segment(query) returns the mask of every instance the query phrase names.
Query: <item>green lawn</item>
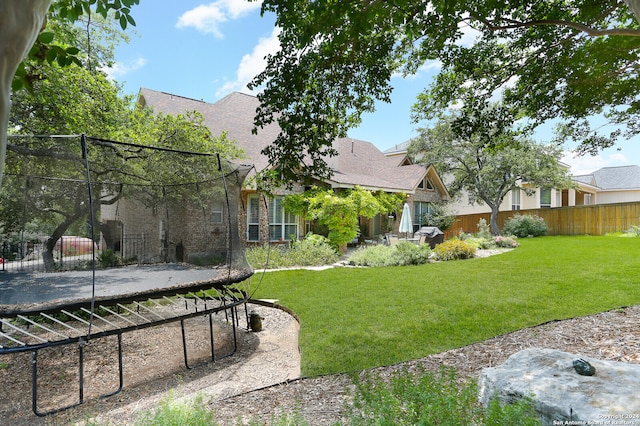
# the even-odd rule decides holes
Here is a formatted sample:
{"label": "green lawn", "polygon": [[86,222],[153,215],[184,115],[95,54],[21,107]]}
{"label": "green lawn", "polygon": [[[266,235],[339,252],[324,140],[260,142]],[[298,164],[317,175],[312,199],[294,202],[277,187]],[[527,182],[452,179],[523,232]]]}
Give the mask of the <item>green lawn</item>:
{"label": "green lawn", "polygon": [[[520,247],[508,253],[490,257],[406,267],[368,268],[339,268],[322,271],[301,270],[266,273],[253,298],[276,299],[296,313],[301,320],[300,343],[302,355],[302,374],[308,376],[360,370],[371,367],[393,364],[481,341],[491,337],[553,320],[587,315],[619,307],[640,304],[640,238],[600,237],[545,237],[519,240]],[[260,271],[253,278],[253,287],[261,281]]]}

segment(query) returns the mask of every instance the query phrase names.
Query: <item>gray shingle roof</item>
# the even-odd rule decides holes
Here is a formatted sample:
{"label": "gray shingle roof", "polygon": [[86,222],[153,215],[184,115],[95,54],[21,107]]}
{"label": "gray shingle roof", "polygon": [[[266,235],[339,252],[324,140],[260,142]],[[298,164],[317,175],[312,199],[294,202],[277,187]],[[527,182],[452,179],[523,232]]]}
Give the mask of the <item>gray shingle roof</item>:
{"label": "gray shingle roof", "polygon": [[602,190],[613,190],[636,189],[640,189],[640,166],[632,165],[627,166],[611,167],[602,168],[588,175],[575,176],[574,178],[580,182],[594,184]]}
{"label": "gray shingle roof", "polygon": [[337,139],[333,146],[338,151],[339,155],[326,160],[336,173],[330,179],[334,182],[345,185],[358,185],[377,188],[384,188],[401,191],[412,191],[424,177],[426,172],[424,166],[418,165],[398,166],[397,159],[386,156],[370,142],[349,138]]}
{"label": "gray shingle roof", "polygon": [[[175,115],[189,111],[199,111],[203,116],[206,124],[216,136],[226,130],[229,139],[235,141],[244,151],[247,157],[259,171],[269,167],[268,158],[260,152],[274,140],[279,132],[279,127],[275,124],[259,130],[257,136],[252,133],[254,116],[259,103],[256,97],[236,92],[230,94],[213,104],[153,90],[141,88],[138,101],[144,106],[152,107],[155,112]],[[327,163],[335,170],[331,181],[340,186],[357,185],[399,191],[413,191],[425,175],[426,171],[425,167],[420,165],[399,166],[397,158],[388,157],[370,142],[347,138],[335,140],[334,147],[340,154],[336,157],[326,158]]]}

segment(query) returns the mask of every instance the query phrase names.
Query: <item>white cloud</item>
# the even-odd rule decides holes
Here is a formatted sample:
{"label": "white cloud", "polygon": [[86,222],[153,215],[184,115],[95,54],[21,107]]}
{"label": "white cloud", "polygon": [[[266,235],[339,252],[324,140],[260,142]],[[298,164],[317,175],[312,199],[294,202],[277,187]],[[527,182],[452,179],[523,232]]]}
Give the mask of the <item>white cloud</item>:
{"label": "white cloud", "polygon": [[456,44],[460,46],[466,47],[470,47],[474,45],[477,41],[477,39],[483,34],[477,30],[472,27],[466,21],[462,21],[458,23],[458,28],[461,30],[462,34],[461,38],[457,40]]}
{"label": "white cloud", "polygon": [[252,12],[261,7],[261,2],[251,2],[244,0],[219,0],[207,5],[200,5],[182,14],[178,19],[175,27],[182,28],[193,27],[202,33],[208,34],[212,34],[217,38],[225,37],[220,29],[221,24],[230,20],[238,19]]}
{"label": "white cloud", "polygon": [[272,32],[269,37],[261,38],[251,53],[243,56],[237,69],[235,80],[226,83],[221,88],[217,90],[217,96],[224,96],[233,91],[240,91],[248,93],[247,85],[254,77],[265,69],[266,65],[265,57],[269,54],[276,53],[280,47],[278,37],[280,29],[276,27]]}
{"label": "white cloud", "polygon": [[140,57],[134,60],[123,62],[116,62],[112,67],[104,68],[101,70],[106,73],[108,78],[112,80],[117,80],[130,73],[138,70],[142,68],[146,65],[147,61],[145,58]]}
{"label": "white cloud", "polygon": [[572,175],[576,176],[581,175],[589,174],[601,168],[606,167],[622,166],[631,164],[628,158],[623,154],[617,151],[610,152],[606,150],[594,156],[588,155],[582,156],[578,156],[572,152],[565,152],[561,160],[564,163],[570,166]]}

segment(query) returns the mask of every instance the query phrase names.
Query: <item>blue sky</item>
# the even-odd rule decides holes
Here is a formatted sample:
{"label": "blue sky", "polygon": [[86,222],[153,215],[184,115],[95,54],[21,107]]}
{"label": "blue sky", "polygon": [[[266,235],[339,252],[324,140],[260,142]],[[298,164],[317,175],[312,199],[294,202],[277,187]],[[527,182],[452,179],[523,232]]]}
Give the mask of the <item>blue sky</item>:
{"label": "blue sky", "polygon": [[[131,10],[137,25],[129,43],[121,45],[116,52],[117,65],[109,72],[113,78],[124,86],[125,94],[135,94],[143,87],[213,103],[233,91],[256,94],[247,90],[246,85],[264,66],[263,56],[278,49],[277,31],[274,27],[275,15],[260,16],[260,3],[243,0],[220,0],[212,2],[193,0],[143,0]],[[432,65],[424,68],[415,76],[405,79],[394,77],[392,81],[394,88],[391,104],[380,103],[375,113],[364,115],[362,125],[349,132],[349,136],[372,142],[383,151],[418,135],[415,129],[421,125],[410,122],[410,110],[417,94],[429,84],[438,67]],[[637,141],[623,142],[617,147],[604,151],[599,156],[573,159],[568,156],[562,160],[571,165],[574,175],[588,173],[601,167],[633,164],[640,165],[640,145]],[[536,133],[536,140],[547,143],[552,138],[551,129],[547,128]]]}

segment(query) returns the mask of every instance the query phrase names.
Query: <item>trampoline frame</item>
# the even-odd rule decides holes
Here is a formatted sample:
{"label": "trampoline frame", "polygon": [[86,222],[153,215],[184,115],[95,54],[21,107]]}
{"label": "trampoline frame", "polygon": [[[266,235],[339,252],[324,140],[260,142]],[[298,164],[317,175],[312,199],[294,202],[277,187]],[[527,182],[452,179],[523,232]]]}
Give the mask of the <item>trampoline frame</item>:
{"label": "trampoline frame", "polygon": [[[137,301],[132,302],[133,308],[120,303],[113,305],[98,305],[96,310],[103,310],[129,325],[123,327],[115,324],[114,319],[93,312],[93,331],[88,335],[79,329],[55,318],[47,313],[40,313],[35,316],[44,320],[37,321],[19,314],[15,316],[25,322],[27,329],[12,324],[9,319],[0,317],[0,335],[18,345],[11,347],[0,346],[0,355],[30,351],[32,355],[31,381],[32,391],[32,411],[36,416],[43,417],[81,405],[85,402],[84,393],[85,374],[84,369],[84,348],[91,340],[112,336],[117,336],[118,386],[116,390],[100,395],[99,398],[105,398],[119,393],[124,387],[122,335],[128,332],[180,321],[183,354],[185,367],[189,369],[230,356],[236,353],[238,347],[237,336],[237,329],[240,325],[238,307],[244,305],[246,323],[249,330],[249,315],[247,306],[248,296],[244,291],[228,287],[220,288],[212,287],[217,292],[215,297],[208,297],[191,292],[184,294],[173,295],[173,299],[166,296],[156,299],[150,298],[146,301],[151,307]],[[73,344],[78,344],[78,400],[71,404],[42,412],[38,407],[38,350]],[[208,316],[209,328],[208,338],[211,350],[211,359],[196,365],[190,365],[189,361],[185,325],[187,319]],[[226,321],[232,323],[233,347],[229,353],[216,357],[212,315],[224,311]],[[154,308],[163,306],[160,301],[168,302],[172,305],[184,304],[185,313],[173,316],[162,315]],[[41,342],[31,344],[25,343],[5,333],[5,326],[17,333]],[[37,327],[48,333],[61,337],[56,340],[48,340],[27,330],[30,326]],[[89,322],[62,308],[59,312],[87,326]],[[54,330],[42,322],[45,320],[54,322],[63,327],[63,330]],[[77,335],[72,337],[63,333],[65,329]],[[81,308],[84,313],[91,313],[87,308]],[[106,324],[110,329],[102,329]]]}

